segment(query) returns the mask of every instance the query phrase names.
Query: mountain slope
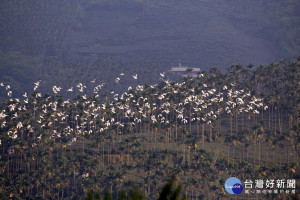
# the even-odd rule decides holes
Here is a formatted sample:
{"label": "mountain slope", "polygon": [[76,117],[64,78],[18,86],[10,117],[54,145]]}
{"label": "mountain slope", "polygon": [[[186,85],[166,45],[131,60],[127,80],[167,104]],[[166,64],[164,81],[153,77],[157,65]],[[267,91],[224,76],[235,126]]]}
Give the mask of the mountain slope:
{"label": "mountain slope", "polygon": [[[244,22],[233,21],[230,15],[221,10],[226,7],[217,1],[168,1],[164,0],[153,2],[152,6],[148,7],[133,3],[127,6],[121,5],[104,5],[92,8],[86,11],[85,20],[81,29],[71,34],[71,51],[76,55],[95,57],[102,55],[115,55],[127,57],[158,59],[171,63],[177,64],[178,60],[189,65],[206,69],[212,66],[226,67],[231,64],[236,63],[248,64],[250,61],[256,64],[264,64],[275,61],[276,57],[275,47],[271,42],[254,35],[246,29],[241,29],[239,25]],[[249,23],[249,29],[256,29],[256,24]],[[230,2],[233,7],[235,2]],[[251,20],[251,15],[247,17]]]}

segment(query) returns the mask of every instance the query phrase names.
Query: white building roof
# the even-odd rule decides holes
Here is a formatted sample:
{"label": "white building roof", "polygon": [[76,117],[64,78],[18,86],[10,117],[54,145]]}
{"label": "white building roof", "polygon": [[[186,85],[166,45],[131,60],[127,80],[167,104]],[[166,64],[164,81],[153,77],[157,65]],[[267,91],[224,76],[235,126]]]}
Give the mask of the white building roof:
{"label": "white building roof", "polygon": [[182,67],[172,67],[170,71],[177,72],[186,72],[188,68],[189,69],[193,69],[192,72],[200,72],[200,68],[196,68]]}

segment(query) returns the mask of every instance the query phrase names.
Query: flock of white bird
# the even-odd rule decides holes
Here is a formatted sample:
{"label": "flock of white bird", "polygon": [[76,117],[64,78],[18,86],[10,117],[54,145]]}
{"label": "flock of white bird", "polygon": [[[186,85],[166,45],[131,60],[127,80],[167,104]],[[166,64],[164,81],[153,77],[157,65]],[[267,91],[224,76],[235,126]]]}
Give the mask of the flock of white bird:
{"label": "flock of white bird", "polygon": [[[27,134],[36,138],[32,146],[35,146],[38,141],[46,138],[51,139],[67,137],[70,145],[76,142],[79,135],[92,134],[100,134],[106,131],[115,130],[122,130],[125,126],[133,130],[143,123],[160,124],[163,128],[173,123],[184,126],[188,123],[205,123],[210,124],[225,114],[241,113],[244,112],[257,114],[263,109],[269,108],[263,104],[263,99],[252,96],[246,88],[238,90],[235,82],[218,88],[213,87],[208,83],[195,86],[189,84],[185,82],[176,83],[165,80],[160,84],[152,85],[139,85],[134,89],[130,86],[127,91],[121,94],[113,94],[113,99],[102,103],[99,99],[99,92],[105,83],[97,85],[95,80],[90,81],[96,85],[93,90],[95,95],[91,97],[85,94],[81,94],[81,98],[73,101],[69,100],[59,101],[54,96],[42,97],[42,94],[37,91],[41,82],[39,79],[34,85],[34,92],[30,95],[24,94],[23,99],[15,98],[11,98],[12,92],[9,86],[1,82],[0,86],[5,88],[9,99],[0,113],[0,125],[3,130],[8,130],[4,133],[13,140]],[[64,91],[60,86],[53,86],[53,92],[55,96],[60,93],[76,91],[72,87]],[[81,83],[77,83],[76,87],[80,93],[83,93],[87,87]],[[114,81],[118,84],[124,73],[121,73]],[[135,80],[139,77],[136,74],[131,77]],[[165,73],[160,73],[161,78],[164,79]],[[200,78],[205,76],[200,74]],[[121,134],[121,131],[116,134]],[[10,126],[7,125],[9,121]]]}

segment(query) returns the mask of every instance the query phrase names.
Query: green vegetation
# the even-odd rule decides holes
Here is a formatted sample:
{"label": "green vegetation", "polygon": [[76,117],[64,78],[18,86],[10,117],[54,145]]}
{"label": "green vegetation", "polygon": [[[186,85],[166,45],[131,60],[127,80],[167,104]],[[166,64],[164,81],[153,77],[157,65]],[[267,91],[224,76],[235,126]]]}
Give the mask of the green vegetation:
{"label": "green vegetation", "polygon": [[[75,99],[69,100],[58,95],[67,93],[67,88],[53,87],[54,95],[41,95],[39,87],[27,97],[9,99],[1,102],[0,113],[0,199],[6,199],[10,197],[16,199],[64,199],[97,198],[104,195],[109,199],[125,196],[143,195],[148,199],[171,199],[182,188],[180,195],[192,199],[213,199],[230,197],[223,189],[224,181],[232,175],[244,180],[248,179],[269,178],[277,179],[287,178],[299,180],[300,129],[299,131],[300,58],[291,63],[282,62],[260,67],[235,65],[230,66],[227,73],[223,73],[214,68],[206,72],[201,72],[197,78],[186,77],[180,82],[172,82],[164,80],[155,85],[145,84],[118,95],[102,90],[97,81],[87,86],[77,83],[73,87],[74,93],[79,90]],[[163,190],[163,185],[173,173],[183,186],[174,186],[171,180]],[[262,197],[269,199],[288,199],[288,194],[273,195],[267,194]],[[13,90],[5,83],[0,88],[5,93]],[[131,188],[140,188],[141,193],[135,194],[130,193]],[[134,80],[132,75],[120,76],[120,82],[127,77]],[[89,91],[95,91],[94,95],[85,95]]]}
{"label": "green vegetation", "polygon": [[[158,200],[182,200],[186,199],[184,197],[180,197],[182,185],[178,185],[175,189],[175,176],[173,176],[165,185],[161,191],[159,195]],[[118,194],[118,199],[121,200],[127,200],[125,199],[132,200],[142,200],[146,199],[146,198],[143,192],[138,188],[134,187],[127,193],[125,190],[121,190]],[[101,199],[108,200],[112,200],[113,198],[112,193],[108,190],[106,189],[104,193],[104,197],[102,198],[99,192],[100,191],[88,190],[86,198],[89,200],[99,200]]]}

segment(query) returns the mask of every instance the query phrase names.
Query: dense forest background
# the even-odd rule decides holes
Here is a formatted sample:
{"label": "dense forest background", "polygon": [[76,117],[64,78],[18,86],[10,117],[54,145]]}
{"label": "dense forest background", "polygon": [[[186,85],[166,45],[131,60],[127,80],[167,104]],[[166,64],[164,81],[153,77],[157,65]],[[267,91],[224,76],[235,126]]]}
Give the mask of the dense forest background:
{"label": "dense forest background", "polygon": [[[188,1],[176,1],[172,2],[148,0],[129,0],[125,1],[91,0],[86,1],[80,0],[13,1],[3,0],[0,4],[0,79],[12,85],[17,90],[13,95],[19,96],[33,87],[33,81],[42,80],[41,86],[46,91],[51,91],[49,85],[57,84],[66,87],[76,82],[87,82],[95,78],[104,82],[109,82],[117,73],[126,72],[132,74],[139,73],[144,81],[151,83],[159,80],[159,72],[167,71],[178,62],[203,69],[208,69],[213,66],[223,70],[233,64],[266,64],[284,59],[292,60],[300,54],[299,44],[300,18],[299,11],[300,3],[294,0],[282,1],[226,1],[201,1],[197,3]],[[128,85],[133,83],[128,80]]]}
{"label": "dense forest background", "polygon": [[[76,84],[72,87],[77,96],[72,101],[60,95],[69,92],[54,85],[52,94],[40,93],[39,82],[35,83],[35,91],[20,98],[11,98],[0,103],[0,198],[10,197],[14,199],[81,199],[86,196],[90,199],[100,199],[101,195],[121,200],[120,193],[124,194],[127,199],[131,199],[132,191],[141,191],[136,193],[148,199],[157,199],[164,183],[168,181],[171,175],[176,175],[176,184],[182,183],[180,195],[190,199],[227,199],[232,197],[224,191],[224,182],[228,177],[235,176],[243,181],[249,179],[296,179],[294,192],[279,194],[272,193],[247,195],[243,193],[238,198],[289,199],[298,199],[299,195],[300,128],[299,123],[300,67],[300,57],[293,62],[282,62],[261,67],[233,65],[224,73],[213,67],[208,72],[202,71],[197,78],[187,77],[178,82],[163,80],[153,85],[143,84],[119,94],[103,91],[96,81],[93,85]],[[5,82],[0,89],[9,95],[13,91]],[[92,87],[97,92],[92,95],[87,94]]]}

